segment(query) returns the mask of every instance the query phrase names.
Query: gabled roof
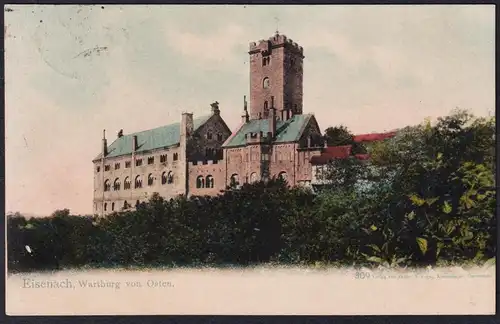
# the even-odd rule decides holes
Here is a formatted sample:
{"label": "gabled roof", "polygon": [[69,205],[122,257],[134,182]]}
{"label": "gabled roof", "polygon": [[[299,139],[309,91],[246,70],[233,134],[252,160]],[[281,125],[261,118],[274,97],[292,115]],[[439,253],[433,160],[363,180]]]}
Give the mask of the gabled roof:
{"label": "gabled roof", "polygon": [[[133,136],[137,135],[137,143],[138,147],[136,151],[138,153],[171,146],[174,145],[179,144],[180,140],[180,122],[179,122],[152,129],[125,135],[115,140],[112,144],[108,146],[108,153],[107,158],[131,154],[132,152],[132,146]],[[193,120],[194,132],[208,121],[213,115],[207,115],[202,117],[194,118]],[[96,160],[101,158],[101,153],[94,159]]]}
{"label": "gabled roof", "polygon": [[[277,121],[276,126],[276,135],[274,143],[294,142],[299,140],[306,126],[312,117],[312,114],[306,114],[302,115],[295,115],[285,121]],[[245,145],[245,134],[262,132],[265,134],[270,131],[269,119],[260,119],[256,120],[251,120],[241,126],[223,145],[223,147],[235,147]]]}

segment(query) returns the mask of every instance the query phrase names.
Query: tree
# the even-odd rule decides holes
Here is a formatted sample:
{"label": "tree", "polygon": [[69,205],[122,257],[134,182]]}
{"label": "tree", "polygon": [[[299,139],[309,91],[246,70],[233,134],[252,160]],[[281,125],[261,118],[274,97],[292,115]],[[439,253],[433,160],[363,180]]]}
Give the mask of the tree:
{"label": "tree", "polygon": [[356,143],[354,140],[354,136],[349,130],[346,126],[340,125],[341,126],[329,127],[325,130],[324,137],[326,141],[328,146],[338,146],[351,145],[351,154],[362,154],[366,153],[366,148],[360,143]]}

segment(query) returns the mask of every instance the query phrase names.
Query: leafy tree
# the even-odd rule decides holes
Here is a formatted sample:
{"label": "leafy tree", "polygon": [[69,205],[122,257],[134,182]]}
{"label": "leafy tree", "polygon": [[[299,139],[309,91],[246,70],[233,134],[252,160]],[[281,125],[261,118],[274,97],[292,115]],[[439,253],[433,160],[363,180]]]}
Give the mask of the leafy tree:
{"label": "leafy tree", "polygon": [[366,148],[360,143],[354,142],[354,136],[345,125],[339,125],[341,126],[329,127],[324,131],[324,138],[327,142],[327,146],[338,146],[351,145],[351,154],[366,154]]}

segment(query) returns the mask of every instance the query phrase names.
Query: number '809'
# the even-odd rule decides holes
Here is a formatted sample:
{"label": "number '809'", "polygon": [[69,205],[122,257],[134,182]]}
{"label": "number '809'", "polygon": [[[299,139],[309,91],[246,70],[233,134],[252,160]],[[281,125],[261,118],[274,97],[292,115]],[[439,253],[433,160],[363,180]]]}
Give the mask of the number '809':
{"label": "number '809'", "polygon": [[357,271],[355,275],[355,279],[366,279],[370,278],[370,273],[368,272],[363,272]]}

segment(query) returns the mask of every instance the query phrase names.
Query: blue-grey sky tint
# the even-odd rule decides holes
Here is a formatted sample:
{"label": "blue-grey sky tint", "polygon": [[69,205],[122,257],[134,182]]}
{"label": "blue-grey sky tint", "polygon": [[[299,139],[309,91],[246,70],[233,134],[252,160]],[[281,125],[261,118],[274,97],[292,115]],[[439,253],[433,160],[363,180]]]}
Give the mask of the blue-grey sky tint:
{"label": "blue-grey sky tint", "polygon": [[92,159],[99,153],[103,128],[114,139],[119,128],[128,133],[179,121],[182,110],[199,115],[209,113],[211,101],[219,101],[222,115],[231,129],[239,124],[244,95],[249,92],[248,43],[272,36],[276,29],[304,47],[304,113],[315,113],[322,129],[343,123],[356,133],[389,130],[447,114],[456,107],[469,109],[477,115],[494,114],[494,26],[494,6],[141,6],[9,6],[5,14],[6,119],[6,209],[45,215],[58,208],[69,208],[76,213],[90,213],[92,208],[93,176]]}

